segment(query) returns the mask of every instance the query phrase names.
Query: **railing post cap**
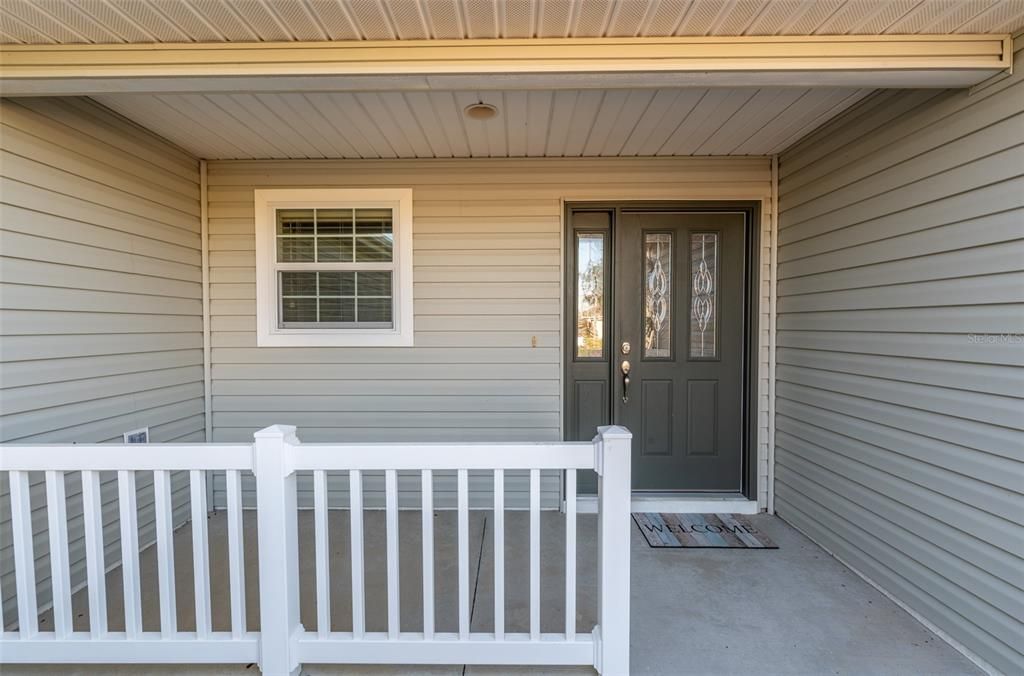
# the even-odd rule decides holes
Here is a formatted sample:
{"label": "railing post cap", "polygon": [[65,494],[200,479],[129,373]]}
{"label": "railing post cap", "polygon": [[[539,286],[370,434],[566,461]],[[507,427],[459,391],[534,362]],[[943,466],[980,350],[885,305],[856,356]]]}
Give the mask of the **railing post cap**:
{"label": "railing post cap", "polygon": [[292,425],[284,425],[276,424],[262,429],[254,433],[254,439],[261,439],[276,438],[283,439],[295,436],[296,431],[296,427]]}
{"label": "railing post cap", "polygon": [[632,434],[626,427],[615,425],[598,427],[598,437],[605,440],[612,439],[632,439]]}

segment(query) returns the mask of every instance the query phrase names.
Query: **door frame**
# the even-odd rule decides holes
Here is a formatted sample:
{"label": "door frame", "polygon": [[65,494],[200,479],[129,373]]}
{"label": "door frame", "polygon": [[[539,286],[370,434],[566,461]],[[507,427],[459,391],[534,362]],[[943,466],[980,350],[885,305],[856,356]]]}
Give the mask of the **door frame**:
{"label": "door frame", "polygon": [[[715,212],[720,213],[743,213],[745,217],[745,233],[744,270],[746,277],[744,287],[743,312],[744,352],[741,371],[743,399],[741,408],[742,434],[740,491],[748,500],[757,501],[757,390],[758,380],[760,259],[762,204],[761,200],[615,200],[607,201],[565,200],[563,216],[563,268],[562,329],[563,337],[562,384],[563,438],[568,436],[573,387],[569,376],[575,353],[575,316],[576,300],[574,211],[604,211],[611,214],[608,248],[608,269],[605,274],[608,287],[605,313],[609,319],[608,346],[615,346],[614,321],[615,302],[614,290],[616,234],[621,211],[669,211],[685,213]],[[609,352],[608,365],[609,386],[614,376],[615,360]],[[613,408],[610,386],[606,414],[610,422]],[[703,495],[701,491],[664,492],[670,495]],[[644,490],[641,494],[652,495]]]}

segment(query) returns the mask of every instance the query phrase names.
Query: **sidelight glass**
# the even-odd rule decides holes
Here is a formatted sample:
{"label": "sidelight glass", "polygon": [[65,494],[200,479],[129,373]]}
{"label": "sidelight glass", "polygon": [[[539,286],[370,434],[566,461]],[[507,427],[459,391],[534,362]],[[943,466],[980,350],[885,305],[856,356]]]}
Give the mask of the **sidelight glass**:
{"label": "sidelight glass", "polygon": [[651,358],[671,358],[672,260],[672,233],[644,233],[644,356]]}
{"label": "sidelight glass", "polygon": [[701,359],[712,359],[717,357],[717,290],[718,252],[718,233],[693,233],[690,237],[691,277],[691,301],[689,357]]}
{"label": "sidelight glass", "polygon": [[578,233],[576,237],[577,243],[577,306],[576,355],[580,358],[601,358],[604,354],[605,253],[605,235],[601,233]]}

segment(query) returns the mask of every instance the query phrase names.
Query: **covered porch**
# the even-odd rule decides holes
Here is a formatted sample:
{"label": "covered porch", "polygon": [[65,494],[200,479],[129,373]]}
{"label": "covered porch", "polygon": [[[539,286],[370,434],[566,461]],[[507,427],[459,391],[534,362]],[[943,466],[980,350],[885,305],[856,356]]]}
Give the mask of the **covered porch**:
{"label": "covered porch", "polygon": [[[880,675],[914,673],[954,675],[981,674],[981,670],[845,566],[782,520],[764,513],[748,519],[780,546],[777,550],[702,549],[651,549],[631,523],[631,674],[742,674],[758,663],[763,674],[820,674],[826,663],[830,672]],[[493,511],[474,511],[469,518],[472,592],[471,620],[473,632],[493,632],[494,580]],[[565,617],[560,595],[564,585],[564,514],[544,511],[541,519],[543,631],[560,631]],[[369,665],[346,666],[305,664],[302,674],[396,674],[409,675],[510,674],[594,674],[590,667],[560,667]],[[418,555],[421,535],[420,513],[403,511],[399,519],[403,542],[401,576],[403,630],[422,630],[422,582]],[[436,571],[438,631],[456,630],[455,512],[436,512]],[[596,516],[580,516],[577,625],[581,631],[596,622]],[[509,631],[526,631],[529,625],[528,562],[525,549],[508,546],[506,553],[506,623]],[[195,630],[191,569],[191,528],[186,525],[175,534],[179,627],[184,631]],[[332,596],[331,623],[335,631],[351,631],[350,566],[340,544],[331,555],[331,571],[338,593]],[[140,673],[141,665],[103,665],[7,665],[3,671],[11,676],[53,674],[91,676]],[[143,628],[150,631],[160,626],[155,547],[143,553],[141,561]],[[247,627],[259,628],[254,514],[246,513]],[[226,513],[214,511],[208,520],[212,580],[228,578]],[[315,557],[300,558],[301,621],[308,630],[316,630]],[[252,664],[199,666],[145,665],[146,674],[250,674]],[[384,512],[369,512],[366,518],[366,563],[385,560]],[[123,588],[118,567],[106,575],[110,630],[123,631]],[[230,628],[230,602],[227,584],[212,585],[212,624],[217,631]],[[505,526],[510,542],[524,542],[529,526],[526,512],[510,512]],[[383,598],[386,584],[383,565],[367,565],[367,596]],[[345,544],[349,537],[347,510],[331,510],[331,541]],[[299,517],[300,548],[312,552],[314,536],[313,514],[305,510]],[[89,628],[86,590],[76,593],[73,603],[76,631]],[[387,620],[384,605],[367,606],[367,630],[383,631]],[[52,614],[41,615],[40,631],[52,631]]]}
{"label": "covered porch", "polygon": [[[0,0],[0,127],[0,443],[0,663],[5,673],[213,673],[580,673],[623,674],[1014,673],[1024,670],[1024,536],[1024,362],[1019,354],[1024,330],[1024,6],[1015,0],[551,1],[409,0],[402,15],[383,2],[155,2],[53,3]],[[629,511],[745,513],[781,546],[777,551],[649,549]]]}

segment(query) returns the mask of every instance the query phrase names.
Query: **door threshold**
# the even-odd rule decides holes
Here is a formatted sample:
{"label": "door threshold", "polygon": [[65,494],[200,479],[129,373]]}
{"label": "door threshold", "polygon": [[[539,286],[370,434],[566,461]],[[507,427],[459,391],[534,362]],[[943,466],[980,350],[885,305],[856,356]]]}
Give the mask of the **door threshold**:
{"label": "door threshold", "polygon": [[[655,512],[688,514],[708,513],[758,514],[759,510],[757,501],[751,500],[740,494],[648,494],[635,492],[632,496],[631,512]],[[596,496],[579,496],[577,500],[577,512],[587,514],[597,513],[598,500]]]}

